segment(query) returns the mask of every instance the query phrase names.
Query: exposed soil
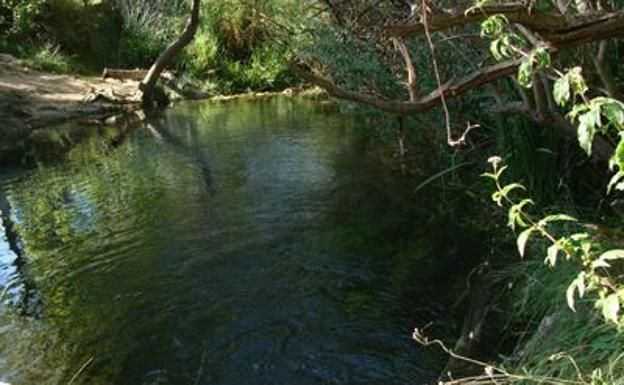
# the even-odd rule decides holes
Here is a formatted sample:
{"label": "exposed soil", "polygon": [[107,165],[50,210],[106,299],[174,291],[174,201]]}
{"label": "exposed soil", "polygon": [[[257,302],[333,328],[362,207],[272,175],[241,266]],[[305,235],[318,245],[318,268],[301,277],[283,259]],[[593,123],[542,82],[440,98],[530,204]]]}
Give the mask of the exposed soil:
{"label": "exposed soil", "polygon": [[[114,123],[116,119],[109,119],[111,116],[141,108],[141,96],[138,90],[139,81],[135,80],[121,80],[113,78],[85,77],[52,74],[29,68],[21,61],[10,55],[0,53],[0,163],[18,155],[33,142],[40,141],[47,136],[48,128],[67,121],[75,120],[93,123],[97,126]],[[189,83],[180,88],[176,82],[165,79],[164,84],[181,99],[206,99],[219,102],[235,99],[255,99],[278,95],[293,96],[297,95],[318,96],[325,94],[316,88],[306,89],[301,85],[278,92],[251,92],[246,94],[225,96],[219,95],[211,97]]]}
{"label": "exposed soil", "polygon": [[9,55],[0,54],[0,130],[2,134],[0,140],[0,153],[28,139],[29,135],[37,128],[79,118],[92,119],[103,119],[120,111],[136,109],[139,105],[138,82],[133,80],[122,81],[114,79],[105,79],[94,77],[78,77],[67,75],[56,75],[38,71],[28,68],[19,60]]}

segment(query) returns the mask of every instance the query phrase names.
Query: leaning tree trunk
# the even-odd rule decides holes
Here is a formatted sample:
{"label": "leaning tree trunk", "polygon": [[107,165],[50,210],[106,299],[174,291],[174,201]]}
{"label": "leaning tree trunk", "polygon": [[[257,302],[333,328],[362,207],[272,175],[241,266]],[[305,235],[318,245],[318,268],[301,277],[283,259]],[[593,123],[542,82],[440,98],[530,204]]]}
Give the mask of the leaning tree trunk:
{"label": "leaning tree trunk", "polygon": [[193,0],[191,15],[187,22],[184,30],[179,38],[173,43],[167,47],[154,63],[143,80],[139,85],[139,89],[143,92],[143,100],[144,104],[150,105],[157,101],[155,95],[156,83],[161,74],[175,58],[185,46],[189,44],[193,39],[198,27],[200,6],[201,0]]}

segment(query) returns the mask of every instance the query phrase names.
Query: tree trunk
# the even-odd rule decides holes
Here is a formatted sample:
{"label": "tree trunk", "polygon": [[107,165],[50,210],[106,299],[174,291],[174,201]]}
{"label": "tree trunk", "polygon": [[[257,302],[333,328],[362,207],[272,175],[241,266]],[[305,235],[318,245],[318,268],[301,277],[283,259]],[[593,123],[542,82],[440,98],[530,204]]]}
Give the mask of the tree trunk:
{"label": "tree trunk", "polygon": [[167,47],[154,63],[141,83],[138,88],[143,92],[143,103],[150,105],[155,101],[155,93],[156,83],[160,75],[180,52],[182,49],[192,41],[198,28],[200,7],[201,0],[193,0],[191,15],[187,22],[184,30],[179,38],[173,43]]}

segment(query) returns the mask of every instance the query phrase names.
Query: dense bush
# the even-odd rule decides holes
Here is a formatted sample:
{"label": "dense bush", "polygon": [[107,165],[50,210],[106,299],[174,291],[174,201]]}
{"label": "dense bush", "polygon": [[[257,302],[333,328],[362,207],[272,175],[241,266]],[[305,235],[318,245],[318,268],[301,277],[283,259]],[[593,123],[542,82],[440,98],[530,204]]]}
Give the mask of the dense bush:
{"label": "dense bush", "polygon": [[118,66],[124,68],[145,68],[149,67],[166,47],[166,42],[162,39],[155,37],[148,29],[134,26],[123,30],[119,46],[119,55]]}
{"label": "dense bush", "polygon": [[[70,69],[60,65],[60,57],[70,57],[93,72],[100,72],[102,67],[135,68],[147,68],[181,31],[188,16],[189,6],[187,0],[113,0],[107,1],[61,0],[0,0],[0,32],[5,46],[0,48],[29,59],[35,66],[65,72]],[[193,42],[175,62],[174,69],[206,82],[208,88],[215,92],[228,93],[252,90],[267,90],[284,88],[296,81],[284,67],[299,26],[307,15],[301,3],[293,0],[261,0],[250,2],[239,0],[226,0],[207,4],[202,9],[200,27]]]}
{"label": "dense bush", "polygon": [[0,37],[4,39],[15,39],[30,36],[37,37],[41,32],[41,22],[40,18],[46,7],[46,0],[31,0],[27,1],[19,0],[0,0]]}
{"label": "dense bush", "polygon": [[61,53],[59,47],[47,44],[40,47],[30,47],[25,53],[26,61],[28,65],[36,69],[44,71],[62,74],[66,74],[76,70],[71,58]]}
{"label": "dense bush", "polygon": [[209,81],[217,91],[228,93],[245,91],[249,89],[258,90],[266,90],[283,88],[294,82],[294,78],[290,77],[285,67],[285,62],[293,40],[298,33],[284,34],[289,25],[298,25],[305,16],[305,12],[298,11],[300,3],[289,0],[262,0],[251,3],[239,0],[226,0],[202,9],[200,28],[181,64],[194,77]]}

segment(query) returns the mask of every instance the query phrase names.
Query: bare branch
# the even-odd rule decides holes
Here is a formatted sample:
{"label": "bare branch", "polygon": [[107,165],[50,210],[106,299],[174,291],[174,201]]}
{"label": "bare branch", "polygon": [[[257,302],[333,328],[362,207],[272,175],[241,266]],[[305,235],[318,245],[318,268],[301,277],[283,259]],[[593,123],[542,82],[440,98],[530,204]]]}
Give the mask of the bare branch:
{"label": "bare branch", "polygon": [[417,84],[416,71],[412,61],[411,57],[407,48],[401,39],[393,38],[392,40],[394,45],[400,53],[404,61],[404,62],[408,76],[407,83],[407,88],[411,102],[415,101],[417,98]]}
{"label": "bare branch", "polygon": [[366,93],[351,91],[337,84],[323,76],[312,72],[301,63],[290,63],[289,67],[293,73],[305,80],[324,88],[330,95],[347,100],[358,102],[381,110],[399,115],[411,115],[420,113],[430,110],[439,104],[442,94],[448,99],[456,97],[504,76],[514,73],[521,60],[517,59],[491,65],[453,82],[449,82],[427,95],[413,102],[406,101],[390,100],[371,95]]}

